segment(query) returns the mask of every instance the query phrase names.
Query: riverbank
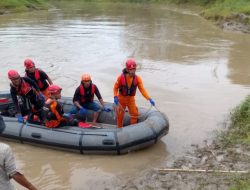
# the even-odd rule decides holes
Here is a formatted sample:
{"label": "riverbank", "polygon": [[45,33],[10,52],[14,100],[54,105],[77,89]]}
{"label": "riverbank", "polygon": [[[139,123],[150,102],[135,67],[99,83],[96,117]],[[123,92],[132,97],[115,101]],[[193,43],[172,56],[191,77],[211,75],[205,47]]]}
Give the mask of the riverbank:
{"label": "riverbank", "polygon": [[204,18],[213,22],[224,31],[236,31],[246,33],[250,33],[250,0],[241,0],[239,1],[233,0],[182,0],[167,0],[165,1],[169,2],[182,5],[182,4],[186,4],[195,5],[201,6],[202,12],[201,10],[200,15],[204,17]]}
{"label": "riverbank", "polygon": [[231,0],[226,0],[224,1],[218,0],[211,4],[205,5],[205,8],[201,13],[202,16],[207,19],[215,22],[215,24],[225,31],[237,31],[245,33],[250,33],[250,1],[248,0],[237,1]]}
{"label": "riverbank", "polygon": [[[226,31],[237,31],[246,33],[250,33],[250,0],[243,0],[239,1],[231,0],[223,0],[225,1],[217,0],[212,1],[206,0],[125,0],[122,2],[140,3],[165,3],[163,4],[192,5],[190,6],[196,5],[200,6],[202,10],[200,15],[207,19],[212,21],[221,28]],[[2,0],[0,3],[0,14],[5,14],[11,12],[19,12],[31,10],[38,10],[47,9],[55,3],[58,3],[58,1],[52,0]],[[121,2],[120,0],[88,0],[88,2]],[[81,1],[87,1],[83,0]]]}
{"label": "riverbank", "polygon": [[23,12],[31,10],[47,10],[50,5],[47,0],[1,0],[0,3],[0,14],[7,14],[13,12]]}
{"label": "riverbank", "polygon": [[203,146],[193,145],[193,151],[187,152],[184,156],[174,159],[173,163],[168,163],[164,169],[158,169],[157,168],[142,172],[141,177],[135,179],[131,178],[128,183],[124,184],[122,189],[129,189],[132,187],[137,187],[133,189],[184,189],[189,190],[193,189],[230,190],[250,190],[250,118],[250,95],[244,101],[231,112],[227,122],[225,120],[225,130],[217,133],[217,137],[212,144],[208,144],[205,140]]}
{"label": "riverbank", "polygon": [[211,145],[206,145],[202,148],[196,147],[194,151],[186,153],[186,155],[174,161],[174,163],[168,165],[164,168],[159,169],[157,168],[141,172],[140,177],[136,178],[130,178],[127,183],[123,184],[121,189],[157,189],[161,190],[166,189],[174,190],[181,189],[191,190],[195,189],[212,190],[250,190],[250,172],[249,174],[250,168],[249,164],[250,150],[246,151],[245,148],[238,144],[230,147],[224,148],[220,142],[215,142]]}

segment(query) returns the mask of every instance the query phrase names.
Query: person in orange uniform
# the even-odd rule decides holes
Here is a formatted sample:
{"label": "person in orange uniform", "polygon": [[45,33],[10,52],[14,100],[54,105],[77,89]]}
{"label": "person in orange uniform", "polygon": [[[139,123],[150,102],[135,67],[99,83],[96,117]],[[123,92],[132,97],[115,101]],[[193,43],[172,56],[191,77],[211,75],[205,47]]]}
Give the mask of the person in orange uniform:
{"label": "person in orange uniform", "polygon": [[38,86],[40,90],[44,95],[46,99],[49,97],[48,88],[48,86],[52,84],[52,81],[45,72],[40,69],[36,68],[34,62],[30,59],[25,59],[24,63],[26,76],[35,81]]}
{"label": "person in orange uniform", "polygon": [[138,87],[141,93],[146,99],[150,101],[151,105],[153,106],[156,104],[153,100],[148,94],[143,85],[143,83],[141,77],[135,74],[136,70],[136,63],[134,59],[128,59],[126,62],[126,68],[124,68],[122,74],[118,77],[113,89],[114,95],[114,103],[118,106],[117,115],[117,124],[118,128],[124,127],[123,126],[124,111],[128,106],[129,113],[131,117],[130,123],[133,124],[137,123],[138,117],[138,110],[135,102],[135,98],[137,87]]}
{"label": "person in orange uniform", "polygon": [[78,122],[76,119],[70,118],[72,117],[68,114],[65,114],[62,106],[58,101],[61,97],[61,93],[62,89],[60,86],[56,85],[53,84],[48,87],[49,97],[46,101],[45,104],[44,108],[45,122],[45,126],[49,128],[55,128],[63,126],[77,126]]}

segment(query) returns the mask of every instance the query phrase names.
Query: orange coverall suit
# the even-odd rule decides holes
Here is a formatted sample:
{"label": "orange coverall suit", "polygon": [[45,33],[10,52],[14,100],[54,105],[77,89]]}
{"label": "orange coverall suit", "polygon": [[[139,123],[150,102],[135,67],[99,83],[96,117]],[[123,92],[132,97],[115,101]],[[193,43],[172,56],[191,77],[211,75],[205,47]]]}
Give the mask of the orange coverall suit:
{"label": "orange coverall suit", "polygon": [[[113,89],[114,95],[114,96],[118,96],[120,106],[118,104],[117,115],[117,124],[118,128],[119,128],[123,127],[123,123],[124,113],[125,108],[128,107],[129,113],[131,117],[130,124],[134,124],[137,123],[138,117],[138,110],[135,101],[135,97],[133,96],[125,96],[120,93],[119,94],[119,89],[121,81],[121,75],[118,77]],[[142,78],[137,75],[136,74],[137,77],[138,87],[142,95],[148,100],[150,99],[150,97],[145,89],[143,85]],[[128,74],[125,74],[126,79],[128,88],[130,88],[132,84],[133,80],[133,76],[129,76]],[[121,105],[122,109],[120,108]]]}

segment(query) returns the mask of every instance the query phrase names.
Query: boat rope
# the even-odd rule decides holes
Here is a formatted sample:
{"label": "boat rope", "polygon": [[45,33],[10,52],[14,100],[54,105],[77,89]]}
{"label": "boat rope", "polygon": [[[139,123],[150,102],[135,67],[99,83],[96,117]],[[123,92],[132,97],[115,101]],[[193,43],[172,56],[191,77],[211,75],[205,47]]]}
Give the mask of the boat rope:
{"label": "boat rope", "polygon": [[[156,107],[156,105],[153,106],[158,112],[163,113],[158,109],[158,107]],[[152,106],[152,105],[151,105]]]}

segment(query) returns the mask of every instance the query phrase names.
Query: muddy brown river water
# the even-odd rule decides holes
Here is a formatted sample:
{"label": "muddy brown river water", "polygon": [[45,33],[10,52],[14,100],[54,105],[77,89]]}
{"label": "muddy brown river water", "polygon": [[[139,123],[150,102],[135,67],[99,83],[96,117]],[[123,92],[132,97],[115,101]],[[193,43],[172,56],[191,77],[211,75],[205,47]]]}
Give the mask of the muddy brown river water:
{"label": "muddy brown river water", "polygon": [[[202,144],[205,139],[212,140],[215,131],[223,128],[223,122],[232,108],[241,102],[249,92],[250,77],[249,73],[250,67],[250,35],[238,33],[223,32],[211,23],[203,19],[194,10],[165,6],[142,4],[89,4],[84,3],[72,4],[59,4],[48,11],[42,11],[5,15],[0,16],[0,90],[9,90],[7,71],[14,68],[24,74],[23,60],[28,57],[35,61],[36,66],[46,71],[53,81],[63,87],[62,95],[72,96],[75,89],[79,84],[81,74],[87,72],[91,74],[94,83],[98,86],[105,101],[113,101],[112,89],[115,81],[124,66],[124,62],[127,57],[134,57],[138,62],[139,67],[136,73],[142,77],[145,87],[156,103],[158,109],[166,114],[170,121],[170,133],[155,145],[147,149],[121,156],[95,155],[83,155],[4,141],[10,144],[14,151],[19,168],[41,190],[63,189],[114,189],[119,186],[117,180],[124,179],[128,176],[137,176],[139,171],[150,168],[162,167],[170,160],[177,156],[181,155],[194,144]],[[138,92],[137,97],[138,106],[149,108],[150,104]],[[23,189],[19,185],[15,184],[17,189]]]}

